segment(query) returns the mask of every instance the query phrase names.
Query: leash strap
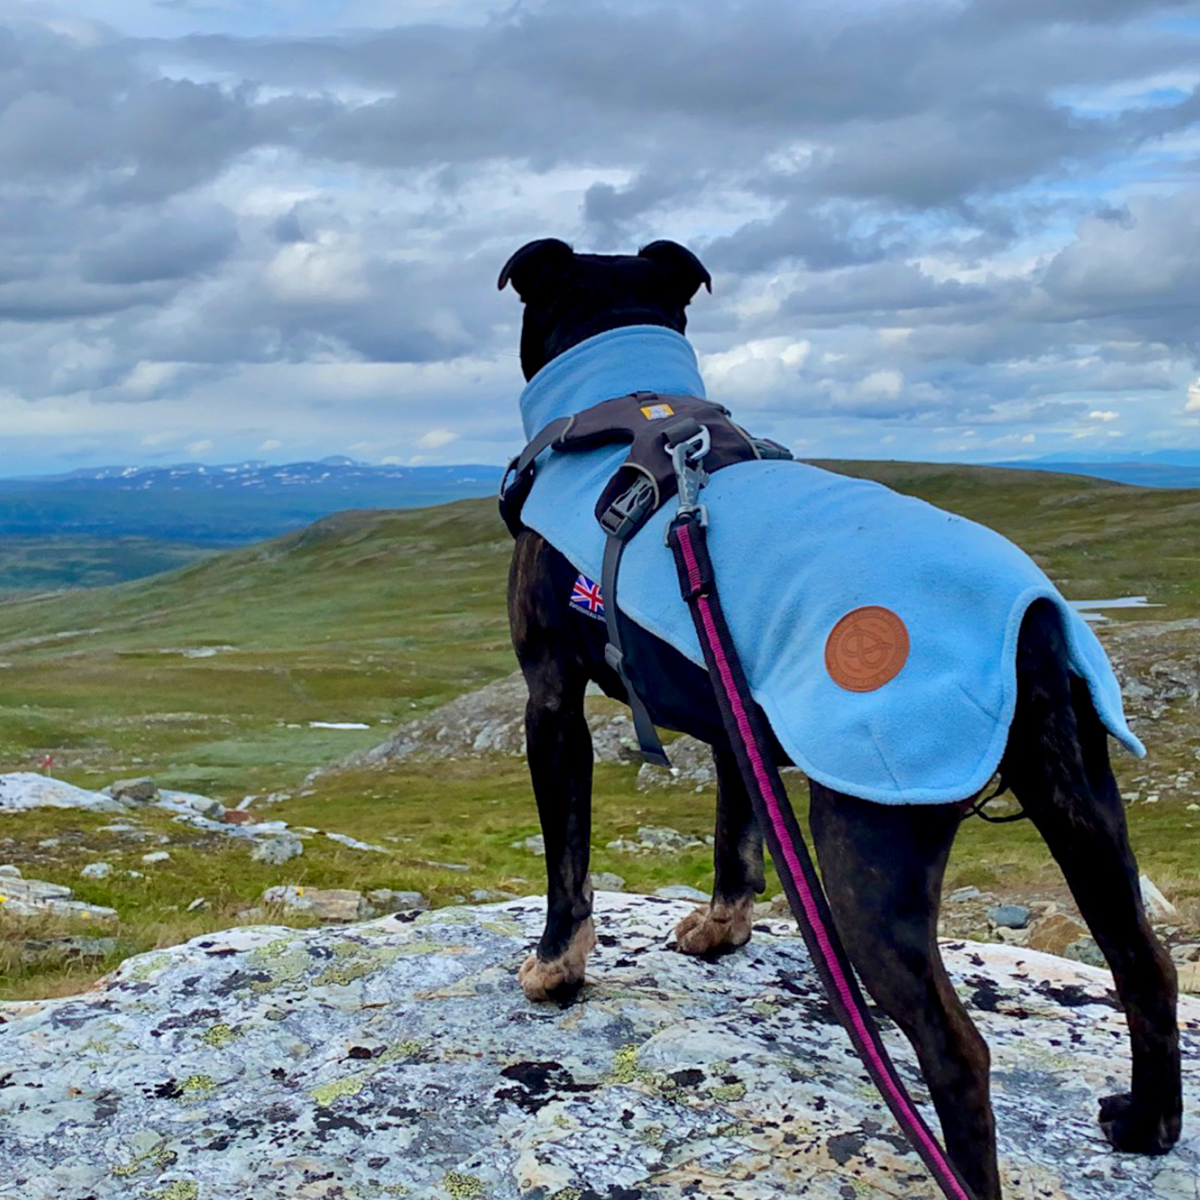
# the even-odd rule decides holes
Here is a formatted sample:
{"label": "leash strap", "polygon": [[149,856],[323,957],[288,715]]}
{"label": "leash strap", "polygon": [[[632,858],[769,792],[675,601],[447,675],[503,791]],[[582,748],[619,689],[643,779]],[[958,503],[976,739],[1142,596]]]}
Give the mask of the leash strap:
{"label": "leash strap", "polygon": [[948,1200],[976,1200],[912,1101],[880,1037],[836,929],[828,903],[771,754],[763,717],[752,695],[721,607],[706,541],[704,508],[692,499],[668,527],[667,543],[674,554],[682,595],[689,606],[724,725],[743,780],[793,912],[828,999],[885,1102]]}

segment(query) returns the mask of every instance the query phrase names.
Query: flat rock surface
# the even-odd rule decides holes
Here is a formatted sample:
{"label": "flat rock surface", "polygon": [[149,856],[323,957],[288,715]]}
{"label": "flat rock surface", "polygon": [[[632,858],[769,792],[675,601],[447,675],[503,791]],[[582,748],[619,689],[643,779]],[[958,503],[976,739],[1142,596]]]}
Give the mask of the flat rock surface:
{"label": "flat rock surface", "polygon": [[[0,1005],[0,1195],[6,1200],[267,1200],[432,1197],[472,1200],[664,1200],[697,1195],[752,1200],[890,1197],[931,1200],[935,1192],[917,1157],[908,1151],[820,995],[802,944],[785,922],[761,923],[750,946],[719,963],[691,960],[666,949],[669,932],[690,904],[603,892],[596,898],[600,944],[581,1001],[566,1007],[525,1002],[513,973],[541,929],[542,898],[390,917],[350,927],[301,931],[270,927],[230,930],[132,959],[84,996]],[[1186,999],[1181,1008],[1187,1087],[1184,1141],[1160,1159],[1116,1154],[1104,1143],[1095,1120],[1098,1097],[1128,1087],[1128,1038],[1105,972],[1015,947],[957,942],[945,947],[949,969],[991,1046],[1003,1176],[1007,1200],[1196,1200],[1200,1195],[1200,1003]],[[892,1028],[885,1035],[918,1102],[930,1112],[908,1045]]]}

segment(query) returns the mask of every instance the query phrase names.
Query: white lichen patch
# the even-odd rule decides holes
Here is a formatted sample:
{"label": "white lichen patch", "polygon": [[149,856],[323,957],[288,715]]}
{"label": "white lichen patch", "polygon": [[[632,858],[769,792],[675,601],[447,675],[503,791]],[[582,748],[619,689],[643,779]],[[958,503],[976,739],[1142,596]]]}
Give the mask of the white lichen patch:
{"label": "white lichen patch", "polygon": [[[571,1006],[530,1004],[514,973],[540,932],[544,901],[534,899],[307,932],[265,927],[224,931],[133,960],[84,995],[4,1008],[0,1031],[0,1196],[32,1200],[166,1200],[429,1197],[486,1200],[579,1200],[586,1195],[642,1195],[647,1200],[718,1197],[728,1200],[926,1198],[934,1189],[829,1015],[800,941],[782,922],[718,963],[667,951],[669,932],[691,904],[603,893],[596,908],[601,941],[589,964],[589,983]],[[1094,1121],[1098,1097],[1128,1086],[1128,1037],[1104,972],[1013,947],[961,944],[945,949],[952,976],[990,1044],[1005,1194],[1015,1200],[1200,1200],[1200,1000],[1182,1003],[1187,1115],[1183,1142],[1162,1159],[1110,1153]],[[929,1106],[907,1044],[889,1027],[883,1035],[924,1110]]]}

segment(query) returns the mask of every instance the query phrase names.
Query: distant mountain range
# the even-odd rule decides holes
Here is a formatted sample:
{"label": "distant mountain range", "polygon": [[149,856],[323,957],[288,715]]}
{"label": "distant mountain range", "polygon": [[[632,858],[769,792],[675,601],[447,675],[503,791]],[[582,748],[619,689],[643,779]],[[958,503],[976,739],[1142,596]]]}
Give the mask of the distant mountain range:
{"label": "distant mountain range", "polygon": [[109,538],[134,536],[230,546],[291,532],[333,512],[349,509],[388,509],[422,507],[495,492],[501,471],[497,466],[471,465],[415,467],[375,466],[340,457],[277,466],[255,461],[219,466],[186,463],[160,467],[116,466],[73,471],[62,475],[0,479],[0,537],[93,536]]}
{"label": "distant mountain range", "polygon": [[1129,452],[1119,455],[1096,452],[1082,452],[1069,458],[1061,455],[1043,456],[1035,459],[994,463],[989,465],[1026,469],[1051,471],[1079,475],[1145,487],[1200,487],[1200,450],[1177,450],[1149,452]]}

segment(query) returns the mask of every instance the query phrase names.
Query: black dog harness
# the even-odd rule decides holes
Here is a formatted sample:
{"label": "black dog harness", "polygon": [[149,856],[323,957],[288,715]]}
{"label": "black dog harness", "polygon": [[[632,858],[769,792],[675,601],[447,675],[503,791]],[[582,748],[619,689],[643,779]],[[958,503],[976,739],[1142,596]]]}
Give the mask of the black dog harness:
{"label": "black dog harness", "polygon": [[607,637],[605,657],[625,686],[642,757],[655,765],[670,765],[638,687],[637,668],[623,647],[616,601],[620,561],[626,542],[678,491],[679,479],[672,448],[699,436],[704,441],[702,479],[726,466],[755,459],[792,459],[790,451],[772,440],[755,438],[733,422],[725,407],[690,396],[641,391],[602,402],[572,416],[560,418],[545,426],[511,462],[501,483],[500,512],[514,538],[523,528],[519,514],[536,476],[535,459],[547,448],[562,452],[592,450],[606,445],[629,443],[629,453],[603,490],[594,511],[606,537],[601,579]]}
{"label": "black dog harness", "polygon": [[609,642],[605,657],[625,681],[644,758],[667,765],[665,755],[624,661],[617,624],[616,585],[623,546],[668,499],[677,496],[677,510],[665,537],[674,557],[682,596],[690,610],[727,737],[778,874],[827,997],[887,1105],[948,1200],[975,1200],[973,1195],[916,1108],[881,1039],[834,924],[829,906],[771,753],[763,715],[754,700],[720,604],[707,542],[708,513],[698,497],[712,470],[756,458],[792,458],[784,447],[745,434],[723,407],[691,397],[640,392],[604,402],[546,426],[512,462],[501,484],[501,513],[514,537],[521,531],[520,510],[533,484],[536,457],[547,448],[566,452],[622,442],[631,443],[630,452],[602,493],[595,513],[606,533],[602,585]]}

